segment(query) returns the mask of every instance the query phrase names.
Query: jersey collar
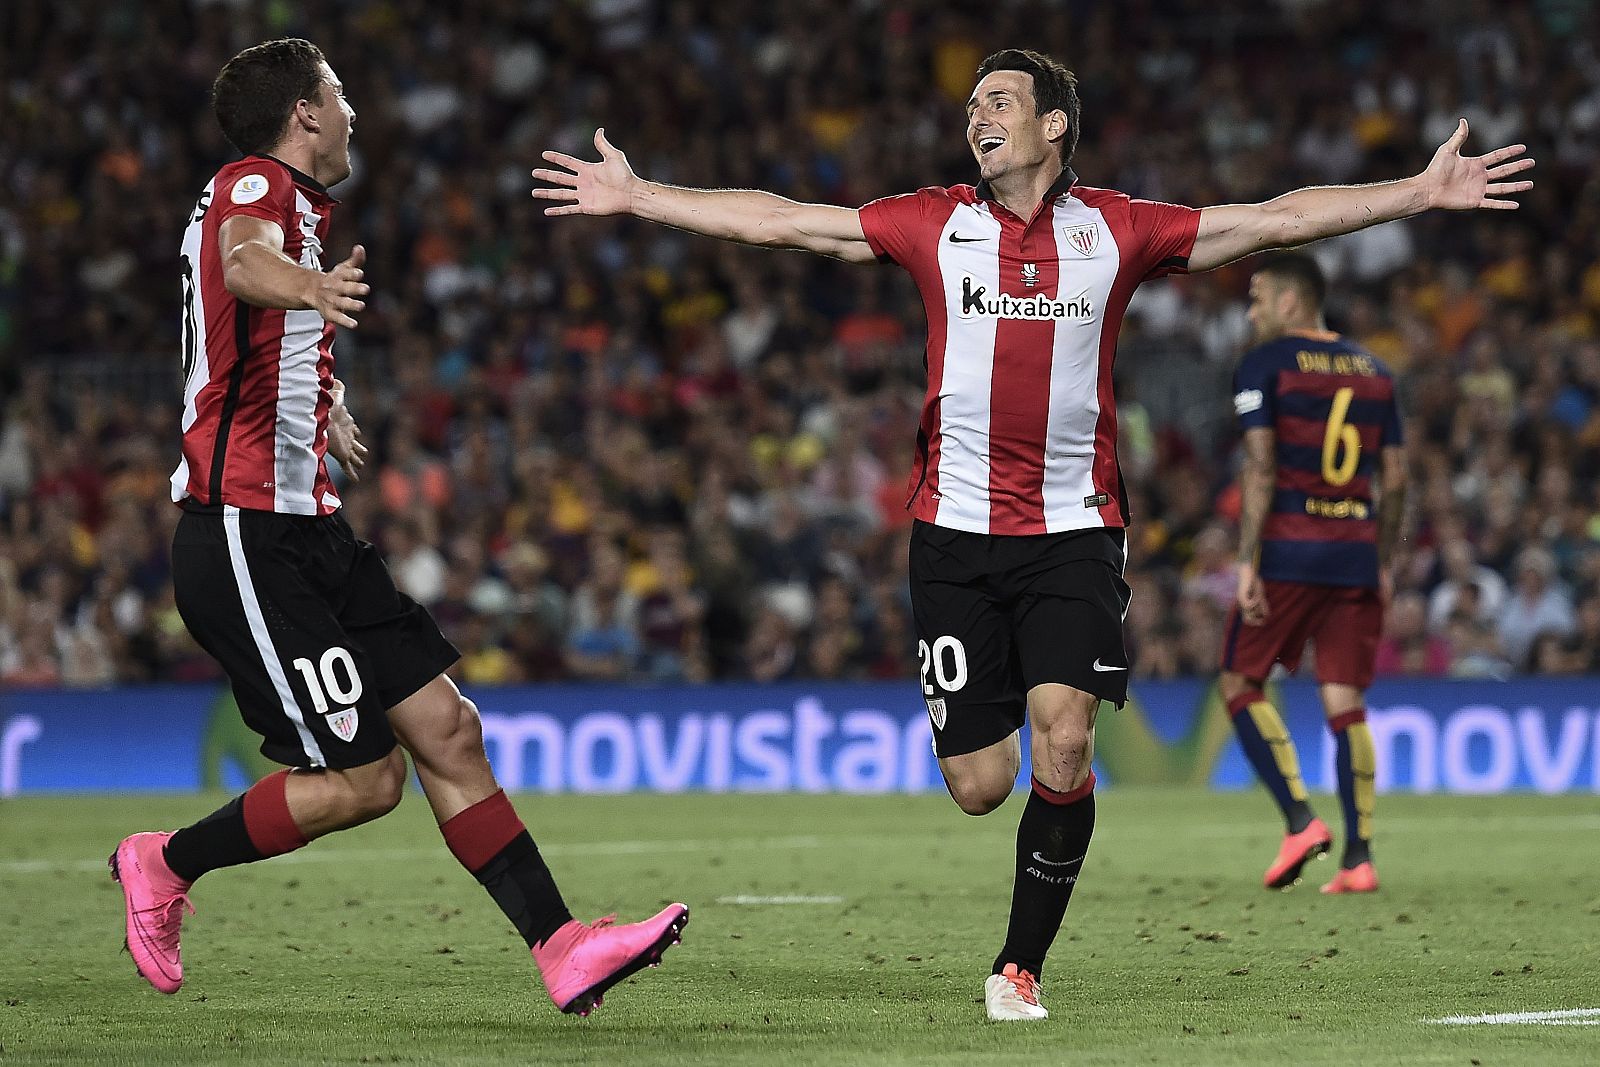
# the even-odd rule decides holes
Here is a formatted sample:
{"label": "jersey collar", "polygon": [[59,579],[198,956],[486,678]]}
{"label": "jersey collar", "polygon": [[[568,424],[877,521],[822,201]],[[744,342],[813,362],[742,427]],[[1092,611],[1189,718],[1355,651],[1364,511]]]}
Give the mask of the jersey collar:
{"label": "jersey collar", "polygon": [[312,190],[334,202],[339,202],[331,196],[325,186],[309,175],[288,164],[279,158],[266,153],[254,153],[255,157],[269,160],[283,167],[289,172],[296,183]]}
{"label": "jersey collar", "polygon": [[[1077,182],[1077,176],[1070,166],[1064,166],[1058,178],[1047,191],[1042,202],[1050,202],[1070,191],[1071,187]],[[980,180],[975,189],[975,194],[978,199],[992,201],[996,199],[991,186],[987,180]]]}
{"label": "jersey collar", "polygon": [[1305,328],[1286,329],[1284,335],[1288,337],[1294,337],[1329,343],[1340,340],[1340,335],[1334,331]]}

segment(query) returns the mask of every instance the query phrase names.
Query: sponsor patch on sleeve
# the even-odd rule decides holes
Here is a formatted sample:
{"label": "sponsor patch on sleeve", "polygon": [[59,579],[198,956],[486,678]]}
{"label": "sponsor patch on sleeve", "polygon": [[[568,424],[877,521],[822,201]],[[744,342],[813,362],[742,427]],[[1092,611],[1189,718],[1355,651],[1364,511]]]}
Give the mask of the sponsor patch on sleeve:
{"label": "sponsor patch on sleeve", "polygon": [[1241,416],[1259,410],[1263,406],[1264,400],[1263,392],[1258,389],[1251,389],[1238,392],[1233,399],[1236,414]]}
{"label": "sponsor patch on sleeve", "polygon": [[263,174],[253,173],[240,177],[233,186],[230,196],[233,203],[239,205],[246,205],[260,200],[268,193],[269,187],[268,179]]}

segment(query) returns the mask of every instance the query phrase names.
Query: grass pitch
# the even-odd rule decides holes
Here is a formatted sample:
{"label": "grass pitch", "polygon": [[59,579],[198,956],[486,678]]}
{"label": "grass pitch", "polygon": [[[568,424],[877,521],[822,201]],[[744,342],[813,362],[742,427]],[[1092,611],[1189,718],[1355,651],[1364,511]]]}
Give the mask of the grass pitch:
{"label": "grass pitch", "polygon": [[[1300,887],[1278,894],[1258,888],[1279,829],[1265,795],[1105,788],[1094,846],[1045,978],[1048,1023],[995,1025],[982,1020],[981,984],[1004,932],[1019,796],[986,819],[966,818],[943,797],[698,796],[530,797],[517,803],[579,915],[641,916],[676,898],[694,908],[684,944],[613,992],[590,1020],[563,1017],[551,1007],[526,952],[482,890],[450,859],[417,795],[384,821],[318,842],[297,855],[207,877],[185,930],[186,987],[166,998],[138,981],[122,948],[121,902],[103,859],[124,832],[189,822],[222,797],[26,799],[0,803],[0,1063],[240,1063],[865,1064],[1011,1062],[1094,1064],[1595,1064],[1600,1052],[1599,1016],[1565,1020],[1567,1025],[1436,1025],[1436,1017],[1600,1007],[1600,804],[1593,798],[1379,798],[1376,853],[1384,888],[1374,897],[1323,898],[1315,891],[1333,864],[1315,863]],[[1318,809],[1334,823],[1338,807],[1324,797]]]}

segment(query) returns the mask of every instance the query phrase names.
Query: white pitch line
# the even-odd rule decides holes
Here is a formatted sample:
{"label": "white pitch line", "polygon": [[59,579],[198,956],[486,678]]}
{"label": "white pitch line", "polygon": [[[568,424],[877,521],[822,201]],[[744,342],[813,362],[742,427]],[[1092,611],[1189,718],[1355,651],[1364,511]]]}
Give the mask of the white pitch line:
{"label": "white pitch line", "polygon": [[716,898],[716,904],[743,906],[794,905],[830,905],[844,903],[844,897],[832,895],[784,895],[768,896],[741,894]]}
{"label": "white pitch line", "polygon": [[[1464,816],[1444,816],[1436,818],[1406,818],[1384,819],[1381,813],[1382,797],[1375,825],[1385,833],[1433,833],[1463,831],[1513,831],[1521,833],[1549,833],[1579,831],[1600,831],[1600,816],[1583,814],[1540,816],[1505,816],[1497,818],[1480,819]],[[1188,838],[1227,838],[1260,834],[1259,823],[1230,823],[1183,827],[1144,825],[1118,827],[1114,832],[1122,836],[1169,836],[1176,832]]]}
{"label": "white pitch line", "polygon": [[[540,845],[541,853],[554,856],[616,856],[696,852],[717,849],[804,849],[887,840],[904,841],[903,837],[879,835],[847,835],[824,838],[814,836],[682,841],[611,841]],[[1378,824],[1385,833],[1433,833],[1457,831],[1514,831],[1522,833],[1551,833],[1577,831],[1600,831],[1600,816],[1586,814],[1507,816],[1484,819],[1462,816],[1382,820]],[[434,849],[354,849],[314,848],[273,859],[274,864],[342,862],[350,860],[410,860],[436,855]],[[104,859],[74,860],[0,860],[0,874],[30,874],[104,869]],[[1260,820],[1244,822],[1204,824],[1181,829],[1182,836],[1198,839],[1252,837],[1261,834]],[[1120,837],[1171,836],[1173,827],[1139,823],[1105,830]]]}
{"label": "white pitch line", "polygon": [[1532,1012],[1518,1012],[1469,1016],[1450,1016],[1426,1021],[1434,1024],[1445,1025],[1510,1025],[1514,1024],[1600,1026],[1600,1008],[1585,1008]]}
{"label": "white pitch line", "polygon": [[[710,840],[626,840],[540,845],[540,853],[547,856],[627,856],[727,850],[797,850],[823,847],[823,839],[813,836],[795,836],[784,838],[753,838]],[[298,864],[361,861],[411,860],[444,854],[442,845],[437,849],[371,849],[311,848],[275,858],[270,861],[274,866]],[[16,860],[0,862],[0,874],[31,874],[70,871],[91,871],[106,868],[106,860]]]}

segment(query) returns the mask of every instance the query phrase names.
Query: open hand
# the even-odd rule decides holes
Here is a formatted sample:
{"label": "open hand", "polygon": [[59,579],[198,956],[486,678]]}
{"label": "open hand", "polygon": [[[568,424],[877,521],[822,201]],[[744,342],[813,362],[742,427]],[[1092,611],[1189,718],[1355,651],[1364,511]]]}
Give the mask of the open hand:
{"label": "open hand", "polygon": [[330,390],[332,402],[329,414],[328,431],[328,453],[333,455],[353,483],[359,482],[359,471],[364,467],[369,450],[361,442],[362,432],[345,404],[346,387],[340,380],[334,379]]}
{"label": "open hand", "polygon": [[560,152],[546,151],[541,154],[543,159],[561,169],[539,168],[531,171],[532,177],[550,186],[532,189],[532,197],[558,202],[543,211],[547,216],[580,215],[604,216],[629,213],[633,189],[638,180],[624,154],[606,139],[604,129],[596,129],[594,144],[601,157],[599,162],[588,162]]}
{"label": "open hand", "polygon": [[358,244],[354,246],[348,258],[320,276],[307,302],[327,321],[346,328],[354,328],[358,325],[352,315],[365,309],[364,297],[370,292],[370,287],[362,281],[364,273],[362,269],[366,256],[364,247]]}
{"label": "open hand", "polygon": [[1527,146],[1520,144],[1507,146],[1477,157],[1463,156],[1460,150],[1468,135],[1468,123],[1463,117],[1454,133],[1439,148],[1422,176],[1429,189],[1430,206],[1450,210],[1468,210],[1479,209],[1514,210],[1520,207],[1516,200],[1502,199],[1512,194],[1526,192],[1534,186],[1531,180],[1507,181],[1510,177],[1535,167],[1535,160],[1524,156]]}

